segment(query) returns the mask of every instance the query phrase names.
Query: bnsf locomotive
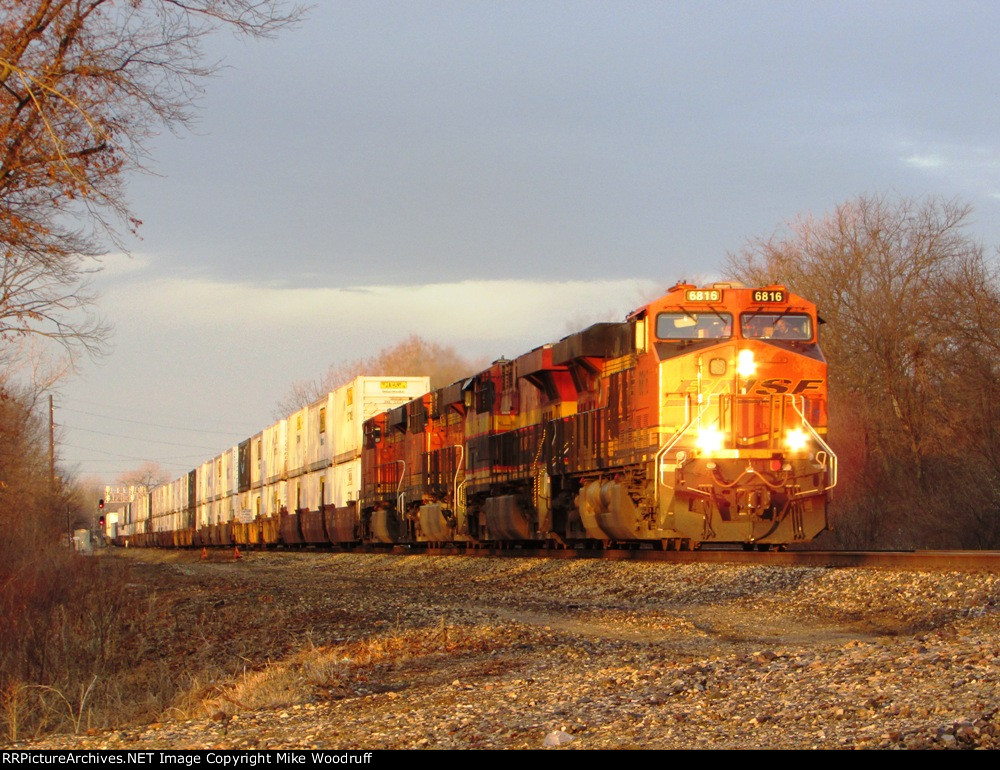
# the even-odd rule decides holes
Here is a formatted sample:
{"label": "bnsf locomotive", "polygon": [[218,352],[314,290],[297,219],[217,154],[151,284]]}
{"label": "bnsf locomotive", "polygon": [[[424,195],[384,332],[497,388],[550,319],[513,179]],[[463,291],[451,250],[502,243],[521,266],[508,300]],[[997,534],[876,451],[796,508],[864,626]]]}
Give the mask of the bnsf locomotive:
{"label": "bnsf locomotive", "polygon": [[661,548],[688,548],[715,542],[764,548],[812,539],[827,526],[827,501],[837,475],[836,457],[826,443],[827,371],[819,346],[816,307],[780,285],[752,288],[722,282],[705,288],[679,283],[663,297],[634,311],[622,323],[601,323],[510,360],[500,359],[482,372],[430,393],[425,378],[361,377],[175,481],[136,499],[117,539],[155,545],[373,543],[498,545],[535,543],[556,547],[648,543]]}

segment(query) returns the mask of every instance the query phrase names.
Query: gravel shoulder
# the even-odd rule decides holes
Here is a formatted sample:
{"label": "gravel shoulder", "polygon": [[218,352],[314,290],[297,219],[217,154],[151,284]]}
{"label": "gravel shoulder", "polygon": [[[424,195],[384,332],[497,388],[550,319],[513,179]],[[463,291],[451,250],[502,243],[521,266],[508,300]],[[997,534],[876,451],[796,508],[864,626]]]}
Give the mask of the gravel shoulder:
{"label": "gravel shoulder", "polygon": [[217,551],[206,561],[191,553],[129,550],[103,556],[132,562],[134,597],[151,640],[149,654],[136,662],[135,675],[185,677],[183,695],[155,715],[107,730],[16,744],[28,748],[326,748],[330,749],[541,748],[547,739],[565,749],[653,748],[1000,748],[1000,577],[995,574],[880,570],[425,556],[250,552],[237,562]]}

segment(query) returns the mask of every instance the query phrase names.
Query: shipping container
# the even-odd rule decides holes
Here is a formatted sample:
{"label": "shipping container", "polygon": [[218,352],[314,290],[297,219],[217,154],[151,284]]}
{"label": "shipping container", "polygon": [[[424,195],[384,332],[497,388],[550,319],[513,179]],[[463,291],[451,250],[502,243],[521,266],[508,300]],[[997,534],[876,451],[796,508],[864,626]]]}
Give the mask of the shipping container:
{"label": "shipping container", "polygon": [[264,483],[270,485],[287,479],[286,451],[287,447],[287,427],[288,421],[283,419],[264,429],[262,436],[263,446],[262,450],[264,462]]}
{"label": "shipping container", "polygon": [[429,391],[429,377],[381,377],[361,376],[333,392],[334,463],[350,461],[360,457],[362,432],[362,427],[365,420],[379,413],[401,405]]}
{"label": "shipping container", "polygon": [[318,471],[328,467],[332,464],[333,456],[333,393],[328,393],[308,407],[308,424],[306,442],[306,471]]}
{"label": "shipping container", "polygon": [[286,468],[288,478],[297,477],[306,471],[307,444],[307,435],[309,431],[309,407],[303,407],[290,415],[286,422],[287,427],[286,434]]}

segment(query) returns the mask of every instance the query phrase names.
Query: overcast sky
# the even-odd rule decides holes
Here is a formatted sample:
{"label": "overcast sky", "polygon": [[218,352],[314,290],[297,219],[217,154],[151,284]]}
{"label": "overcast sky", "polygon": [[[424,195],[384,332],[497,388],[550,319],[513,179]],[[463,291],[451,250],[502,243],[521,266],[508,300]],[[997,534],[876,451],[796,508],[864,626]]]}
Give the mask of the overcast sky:
{"label": "overcast sky", "polygon": [[178,475],[273,422],[272,407],[294,380],[314,378],[335,362],[367,355],[414,333],[478,356],[514,356],[597,320],[613,320],[681,279],[717,278],[726,254],[801,214],[821,215],[859,194],[960,197],[975,206],[971,234],[991,248],[1000,243],[1000,39],[1000,4],[993,2],[440,2],[319,1],[299,28],[268,42],[213,38],[210,52],[227,66],[207,87],[194,133],[161,136],[153,145],[158,175],[132,179],[130,197],[143,226],[131,258],[110,255],[99,281],[102,311],[116,326],[113,352],[63,385],[55,398],[64,466],[108,479],[148,458]]}

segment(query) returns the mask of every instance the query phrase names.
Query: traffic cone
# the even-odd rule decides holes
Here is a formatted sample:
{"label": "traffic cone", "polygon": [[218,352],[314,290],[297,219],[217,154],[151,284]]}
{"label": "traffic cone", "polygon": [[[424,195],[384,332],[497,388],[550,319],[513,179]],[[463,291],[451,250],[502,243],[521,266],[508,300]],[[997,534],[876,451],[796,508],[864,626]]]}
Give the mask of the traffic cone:
{"label": "traffic cone", "polygon": [[201,554],[201,559],[204,560],[208,558],[208,554],[207,549],[206,547],[203,547]]}
{"label": "traffic cone", "polygon": [[237,560],[242,558],[242,554],[240,552],[238,548],[238,546],[237,545],[234,549],[233,558]]}

